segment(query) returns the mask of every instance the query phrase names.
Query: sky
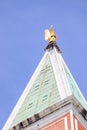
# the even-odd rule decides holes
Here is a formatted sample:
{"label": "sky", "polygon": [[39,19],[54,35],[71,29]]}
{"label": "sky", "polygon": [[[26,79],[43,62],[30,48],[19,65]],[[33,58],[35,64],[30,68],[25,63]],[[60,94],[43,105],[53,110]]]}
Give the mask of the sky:
{"label": "sky", "polygon": [[48,28],[49,29],[52,24],[54,28],[58,37],[57,45],[60,47],[62,51],[62,55],[65,61],[76,81],[79,86],[79,87],[86,99],[87,101],[87,0],[72,0],[74,1],[68,0],[14,0],[0,0],[0,128],[1,130],[13,109],[19,98],[26,86],[31,77],[40,61],[44,54],[44,48],[46,47],[47,43],[44,39],[44,30]]}

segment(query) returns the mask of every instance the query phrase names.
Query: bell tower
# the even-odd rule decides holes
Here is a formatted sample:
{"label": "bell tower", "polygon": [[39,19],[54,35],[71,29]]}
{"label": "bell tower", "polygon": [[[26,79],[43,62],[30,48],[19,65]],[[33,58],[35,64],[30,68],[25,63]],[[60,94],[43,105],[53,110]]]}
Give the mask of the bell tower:
{"label": "bell tower", "polygon": [[87,102],[81,92],[77,84],[67,66],[61,54],[61,50],[57,44],[57,37],[54,30],[53,31],[52,27],[48,30],[47,28],[45,31],[45,38],[48,42],[48,43],[45,49],[45,53],[36,69],[34,73],[22,94],[14,109],[8,119],[4,127],[3,126],[3,130],[87,130]]}

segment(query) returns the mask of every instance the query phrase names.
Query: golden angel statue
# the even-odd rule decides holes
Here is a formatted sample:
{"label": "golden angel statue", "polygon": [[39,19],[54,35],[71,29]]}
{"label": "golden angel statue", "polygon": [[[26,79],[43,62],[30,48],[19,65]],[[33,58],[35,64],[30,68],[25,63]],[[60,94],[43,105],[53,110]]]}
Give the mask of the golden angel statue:
{"label": "golden angel statue", "polygon": [[52,28],[51,26],[49,30],[47,28],[45,31],[45,40],[48,41],[49,45],[51,42],[56,42],[57,38],[57,37],[54,30]]}

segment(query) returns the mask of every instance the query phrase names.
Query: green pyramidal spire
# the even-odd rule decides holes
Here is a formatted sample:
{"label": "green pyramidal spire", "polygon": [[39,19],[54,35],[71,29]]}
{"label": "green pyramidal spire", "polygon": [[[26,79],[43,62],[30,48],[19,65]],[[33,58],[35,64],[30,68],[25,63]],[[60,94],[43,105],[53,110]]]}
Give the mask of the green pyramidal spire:
{"label": "green pyramidal spire", "polygon": [[[40,119],[40,113],[60,102],[67,98],[68,97],[72,96],[73,97],[80,103],[85,110],[87,110],[87,103],[82,94],[72,75],[69,70],[63,59],[61,55],[61,52],[59,48],[56,43],[56,35],[52,28],[49,30],[45,30],[45,38],[48,42],[45,53],[43,57],[35,71],[23,93],[20,98],[12,113],[6,123],[3,129],[4,130],[13,130],[16,128],[18,129],[16,130],[20,130],[21,127],[27,126]],[[43,117],[45,116],[44,114]],[[51,112],[51,109],[50,110]],[[45,112],[44,113],[45,115]]]}

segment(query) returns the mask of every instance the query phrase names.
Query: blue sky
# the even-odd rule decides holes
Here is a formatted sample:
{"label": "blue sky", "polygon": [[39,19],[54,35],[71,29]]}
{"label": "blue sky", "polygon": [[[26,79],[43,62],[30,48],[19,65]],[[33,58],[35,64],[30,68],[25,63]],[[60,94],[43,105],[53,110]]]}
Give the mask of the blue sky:
{"label": "blue sky", "polygon": [[0,118],[1,116],[0,123],[0,129],[3,129],[2,128],[9,116],[16,103],[32,75],[45,52],[44,53],[44,48],[45,48],[47,44],[45,40],[44,39],[44,31],[45,29],[50,27],[50,25],[53,25],[55,29],[58,36],[58,42],[57,42],[62,51],[62,55],[70,70],[73,75],[86,99],[87,99],[87,0],[72,0],[74,1],[66,0],[42,0],[44,1],[36,0],[2,0],[4,1],[0,1]]}

